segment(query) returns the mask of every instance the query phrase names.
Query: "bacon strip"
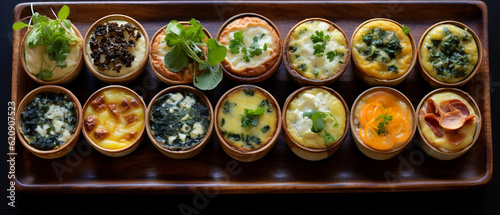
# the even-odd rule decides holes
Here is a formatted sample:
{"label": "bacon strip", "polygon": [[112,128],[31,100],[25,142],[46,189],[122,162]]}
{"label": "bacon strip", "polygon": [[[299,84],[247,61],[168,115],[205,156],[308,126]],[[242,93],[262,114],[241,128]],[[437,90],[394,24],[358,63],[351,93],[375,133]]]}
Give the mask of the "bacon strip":
{"label": "bacon strip", "polygon": [[431,129],[437,137],[442,137],[443,135],[443,128],[440,126],[438,118],[433,114],[426,114],[424,117],[424,119],[426,123]]}
{"label": "bacon strip", "polygon": [[466,116],[466,117],[470,115],[470,112],[466,104],[465,104],[459,100],[452,102],[447,106],[452,110],[458,110],[456,109],[460,110],[462,115]]}
{"label": "bacon strip", "polygon": [[441,111],[438,109],[436,104],[432,99],[428,99],[427,102],[426,113],[429,114],[435,114],[437,118],[438,117],[441,115]]}

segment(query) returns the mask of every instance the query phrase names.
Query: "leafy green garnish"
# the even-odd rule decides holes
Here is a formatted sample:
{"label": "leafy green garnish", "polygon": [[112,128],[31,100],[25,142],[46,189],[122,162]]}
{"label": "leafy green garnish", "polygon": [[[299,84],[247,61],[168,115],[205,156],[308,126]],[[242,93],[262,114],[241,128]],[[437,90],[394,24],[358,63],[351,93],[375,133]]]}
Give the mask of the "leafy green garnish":
{"label": "leafy green garnish", "polygon": [[262,126],[261,130],[264,134],[265,133],[269,131],[270,130],[270,126],[268,125],[263,127]]}
{"label": "leafy green garnish", "polygon": [[386,131],[386,127],[393,118],[392,115],[379,115],[378,118],[378,120],[382,120],[377,126],[377,135],[385,135],[389,133]]}
{"label": "leafy green garnish", "polygon": [[253,37],[253,43],[248,47],[245,45],[244,40],[243,31],[238,31],[233,34],[233,39],[228,43],[230,43],[229,48],[231,53],[233,54],[237,54],[241,52],[244,53],[243,58],[246,62],[250,62],[250,58],[252,58],[256,56],[258,56],[263,53],[262,52],[267,50],[267,44],[264,44],[262,49],[259,46],[259,42],[258,44],[259,39],[260,39],[266,35],[264,34],[263,33],[260,37],[256,36]]}
{"label": "leafy green garnish", "polygon": [[[39,46],[44,46],[44,52],[48,54],[49,60],[58,62],[53,68],[46,68],[43,66],[47,63],[43,61],[39,71],[36,77],[42,80],[45,80],[51,78],[56,67],[64,68],[68,67],[65,61],[71,50],[70,45],[80,40],[71,30],[67,30],[71,28],[71,22],[67,18],[70,13],[70,8],[65,4],[59,11],[56,20],[52,20],[45,16],[41,15],[37,12],[31,15],[31,20],[33,24],[31,31],[28,34],[26,38],[29,48],[33,49]],[[30,26],[21,21],[13,23],[12,30],[19,30]]]}
{"label": "leafy green garnish", "polygon": [[316,30],[314,35],[313,33],[310,38],[314,45],[313,48],[314,48],[314,52],[313,54],[318,57],[322,57],[326,48],[326,43],[331,37],[331,36],[327,34],[325,35],[323,31],[320,31]]}
{"label": "leafy green garnish", "polygon": [[243,115],[242,113],[241,116],[242,116],[241,121],[241,127],[245,128],[249,128],[251,126],[255,127],[256,126],[257,126],[259,121],[258,116],[262,115],[265,111],[263,108],[259,107],[255,109],[246,109],[245,107]]}
{"label": "leafy green garnish", "polygon": [[341,58],[344,57],[345,54],[342,52],[340,52],[336,50],[335,51],[331,51],[326,54],[327,58],[330,61],[328,62],[332,62],[336,56],[340,56]]}
{"label": "leafy green garnish", "polygon": [[403,25],[402,29],[404,33],[404,34],[408,35],[410,31],[409,27],[404,25]]}
{"label": "leafy green garnish", "polygon": [[231,113],[232,109],[232,107],[236,106],[236,103],[232,103],[228,101],[227,100],[223,107],[223,113],[226,114]]}
{"label": "leafy green garnish", "polygon": [[[172,72],[177,72],[183,69],[189,63],[189,59],[193,59],[193,68],[197,68],[199,70],[204,70],[201,74],[193,76],[193,84],[198,88],[204,90],[210,90],[216,87],[223,77],[221,68],[219,63],[223,61],[226,55],[227,49],[217,41],[212,38],[207,39],[205,43],[203,40],[206,36],[203,32],[203,27],[200,22],[194,19],[189,20],[190,26],[184,26],[173,19],[167,26],[165,40],[168,46],[174,48],[169,52],[168,52],[164,59],[165,66]],[[206,46],[208,51],[205,53],[197,46]]]}
{"label": "leafy green garnish", "polygon": [[338,122],[334,116],[330,113],[326,112],[320,112],[313,109],[314,110],[304,112],[303,114],[303,118],[309,118],[312,120],[313,124],[311,128],[311,131],[315,133],[319,133],[324,130],[324,134],[318,134],[321,136],[325,139],[325,145],[328,145],[328,143],[332,143],[336,141],[337,139],[330,134],[325,128],[326,128],[326,124],[324,118],[329,117],[333,117],[334,121],[335,119],[335,125],[334,123],[333,127],[337,127],[338,126]]}

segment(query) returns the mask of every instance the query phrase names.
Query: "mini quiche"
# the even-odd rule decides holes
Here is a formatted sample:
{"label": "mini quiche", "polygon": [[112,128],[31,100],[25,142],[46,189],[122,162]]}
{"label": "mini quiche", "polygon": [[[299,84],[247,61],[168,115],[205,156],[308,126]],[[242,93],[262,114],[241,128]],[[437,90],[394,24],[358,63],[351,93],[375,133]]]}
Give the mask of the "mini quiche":
{"label": "mini quiche", "polygon": [[479,58],[479,54],[477,42],[472,34],[473,32],[466,27],[460,27],[456,25],[443,22],[442,24],[438,24],[430,28],[423,38],[422,38],[420,50],[420,62],[426,73],[438,81],[448,83],[457,83],[469,77],[476,66]]}
{"label": "mini quiche", "polygon": [[374,159],[383,160],[391,158],[395,156],[405,149],[411,141],[416,129],[415,112],[411,103],[403,94],[393,88],[383,87],[374,87],[361,94],[356,100],[353,105],[351,115],[352,125],[351,129],[357,146],[365,155]]}
{"label": "mini quiche", "polygon": [[40,150],[52,150],[60,147],[68,141],[74,134],[78,124],[78,114],[76,105],[70,96],[65,93],[44,92],[37,95],[26,105],[21,113],[20,122],[20,129],[26,141],[33,147]]}
{"label": "mini quiche", "polygon": [[139,22],[128,16],[117,14],[106,16],[96,21],[89,29],[85,38],[85,61],[90,70],[95,77],[107,83],[127,83],[137,78],[143,71],[147,61],[149,53],[149,39],[146,32]]}
{"label": "mini quiche", "polygon": [[[153,38],[151,45],[150,54],[150,64],[157,77],[164,82],[168,84],[187,84],[193,82],[194,74],[194,70],[192,60],[193,59],[189,58],[189,62],[185,68],[178,72],[173,72],[168,69],[165,65],[164,60],[165,56],[174,48],[168,46],[165,40],[166,34],[166,26],[157,31]],[[211,37],[210,33],[204,28],[205,38],[202,40],[205,41]],[[197,47],[206,53],[207,51],[207,46],[199,46]],[[178,22],[184,25],[189,25],[189,22]],[[196,73],[199,74],[205,70],[198,70],[197,68]]]}
{"label": "mini quiche", "polygon": [[348,60],[348,52],[349,46],[345,34],[334,24],[327,20],[316,18],[304,20],[291,30],[287,38],[287,50],[285,55],[288,61],[296,72],[309,79],[328,79],[335,76],[345,68]]}
{"label": "mini quiche", "polygon": [[[352,54],[354,62],[359,71],[356,72],[361,79],[371,85],[383,84],[390,85],[395,85],[400,83],[409,73],[416,58],[414,53],[415,46],[409,30],[405,33],[402,26],[394,21],[387,19],[372,19],[361,24],[355,31],[352,38]],[[375,79],[382,80],[377,82]]]}
{"label": "mini quiche", "polygon": [[424,138],[434,147],[443,152],[456,152],[461,150],[472,144],[475,137],[478,124],[478,116],[474,109],[468,101],[461,96],[451,91],[443,91],[434,94],[425,100],[419,111],[419,128]]}
{"label": "mini quiche", "polygon": [[180,92],[170,92],[163,95],[155,100],[150,110],[149,117],[149,126],[157,141],[167,148],[173,150],[187,150],[197,145],[205,136],[210,126],[211,120],[209,111],[207,107],[197,95],[191,92],[185,91]]}
{"label": "mini quiche", "polygon": [[233,75],[239,77],[255,77],[264,75],[266,73],[273,73],[276,68],[277,61],[280,61],[281,53],[281,41],[279,33],[269,22],[259,17],[251,16],[247,16],[238,18],[226,25],[221,31],[218,38],[219,43],[227,47],[227,53],[226,57],[222,63],[223,67]]}
{"label": "mini quiche", "polygon": [[217,122],[223,137],[230,145],[240,150],[246,151],[255,150],[262,147],[268,143],[274,135],[276,130],[281,128],[277,128],[279,110],[273,103],[273,99],[269,97],[266,93],[255,87],[249,86],[244,86],[230,93],[221,104],[218,115]]}
{"label": "mini quiche", "polygon": [[302,145],[309,148],[318,149],[326,148],[336,143],[343,137],[346,126],[346,111],[341,100],[327,90],[320,88],[310,88],[295,96],[291,102],[290,102],[286,111],[286,119],[287,130],[292,138],[297,142]]}
{"label": "mini quiche", "polygon": [[[30,77],[37,82],[41,84],[65,84],[70,82],[77,77],[83,66],[82,44],[83,39],[78,29],[67,18],[61,21],[58,19],[51,19],[36,12],[32,15],[33,25],[26,34],[22,42],[23,49],[21,52],[22,65]],[[64,6],[67,10],[69,11],[69,6]]]}
{"label": "mini quiche", "polygon": [[98,146],[109,151],[115,151],[130,147],[141,139],[144,128],[145,114],[144,104],[141,98],[128,88],[113,85],[101,89],[92,95],[87,102],[84,108],[84,134],[87,139],[94,147]]}

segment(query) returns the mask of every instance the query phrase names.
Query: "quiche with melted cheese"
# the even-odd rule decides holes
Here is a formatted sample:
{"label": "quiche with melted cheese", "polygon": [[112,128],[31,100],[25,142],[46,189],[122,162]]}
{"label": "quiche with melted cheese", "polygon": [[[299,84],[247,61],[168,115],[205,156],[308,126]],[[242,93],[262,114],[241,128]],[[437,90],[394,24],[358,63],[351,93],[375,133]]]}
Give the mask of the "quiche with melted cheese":
{"label": "quiche with melted cheese", "polygon": [[227,47],[227,53],[226,57],[222,63],[223,67],[227,69],[231,73],[237,76],[251,77],[255,77],[263,74],[270,70],[279,58],[281,50],[280,38],[277,32],[266,20],[256,17],[243,17],[235,20],[228,24],[222,31],[218,39],[219,43]]}
{"label": "quiche with melted cheese", "polygon": [[140,99],[129,90],[122,88],[118,88],[110,87],[99,92],[91,97],[84,111],[84,128],[87,135],[94,143],[106,149],[116,150],[128,147],[139,139],[144,129],[145,111]]}

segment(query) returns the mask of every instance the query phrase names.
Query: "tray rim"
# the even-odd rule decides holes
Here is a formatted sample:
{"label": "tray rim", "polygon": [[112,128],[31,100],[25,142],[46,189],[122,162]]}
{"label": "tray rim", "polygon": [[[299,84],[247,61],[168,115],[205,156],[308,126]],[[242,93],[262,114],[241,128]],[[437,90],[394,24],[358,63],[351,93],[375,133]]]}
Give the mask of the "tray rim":
{"label": "tray rim", "polygon": [[[24,184],[15,177],[15,186],[17,191],[29,193],[134,193],[140,192],[151,193],[157,192],[162,193],[176,193],[192,194],[194,189],[204,189],[217,188],[217,192],[227,194],[258,193],[328,193],[361,192],[391,192],[445,190],[472,188],[484,186],[491,181],[493,172],[493,157],[492,146],[490,77],[489,60],[488,15],[487,6],[485,2],[478,0],[426,1],[428,0],[406,1],[376,1],[307,1],[313,4],[387,4],[396,2],[402,4],[470,4],[476,6],[482,12],[483,34],[483,45],[484,57],[482,65],[488,75],[484,76],[485,81],[483,112],[488,113],[483,115],[484,121],[484,127],[486,146],[486,162],[484,175],[464,180],[452,180],[426,181],[414,181],[410,180],[394,183],[370,183],[353,181],[345,183],[310,183],[288,182],[266,183],[213,183],[193,182],[189,183],[177,182],[162,183],[157,181],[153,183],[137,180],[129,180],[133,183],[109,183],[96,181],[96,183],[74,183],[45,185],[37,184]],[[150,4],[217,4],[263,4],[267,3],[280,4],[301,4],[305,2],[296,0],[278,1],[220,1],[183,0],[179,1],[142,1],[138,2],[116,1],[34,2],[26,2],[17,4],[14,9],[13,21],[17,21],[21,11],[32,4],[37,6],[54,5],[111,4],[145,5]],[[11,101],[18,101],[17,82],[19,78],[18,71],[19,54],[16,50],[20,43],[20,31],[13,32],[12,78]]]}

